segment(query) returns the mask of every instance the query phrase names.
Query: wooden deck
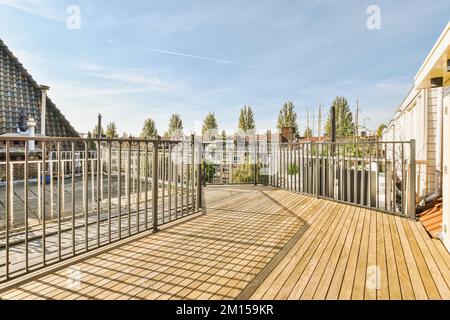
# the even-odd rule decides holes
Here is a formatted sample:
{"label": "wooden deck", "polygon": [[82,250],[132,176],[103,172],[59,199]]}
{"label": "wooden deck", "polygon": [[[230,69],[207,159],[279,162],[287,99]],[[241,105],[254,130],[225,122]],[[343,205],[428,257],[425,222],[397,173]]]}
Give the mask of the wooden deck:
{"label": "wooden deck", "polygon": [[439,240],[431,239],[420,223],[365,209],[301,195],[282,190],[260,187],[227,186],[205,188],[207,213],[166,228],[155,234],[146,234],[97,254],[50,270],[12,288],[0,291],[0,299],[384,299],[450,299],[450,256]]}

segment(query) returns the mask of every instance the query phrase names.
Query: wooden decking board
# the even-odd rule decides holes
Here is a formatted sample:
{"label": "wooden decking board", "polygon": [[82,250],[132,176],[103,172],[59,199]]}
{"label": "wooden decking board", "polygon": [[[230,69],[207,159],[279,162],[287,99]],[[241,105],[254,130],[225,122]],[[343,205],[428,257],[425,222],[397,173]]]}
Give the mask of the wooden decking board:
{"label": "wooden decking board", "polygon": [[338,263],[331,278],[331,282],[326,295],[326,299],[331,300],[337,300],[343,285],[345,275],[349,264],[349,260],[351,256],[351,251],[354,243],[355,243],[357,235],[357,227],[359,223],[361,215],[360,208],[356,207],[354,209],[354,214],[355,216],[349,231],[347,235],[343,249],[339,258]]}
{"label": "wooden decking board", "polygon": [[[268,299],[275,298],[276,294],[288,296],[290,290],[290,286],[285,286],[285,282],[294,282],[298,277],[298,273],[300,269],[296,257],[303,257],[306,251],[305,249],[310,247],[312,240],[323,235],[320,231],[322,225],[322,221],[327,221],[327,215],[323,214],[320,224],[315,224],[315,228],[310,227],[305,235],[304,241],[298,242],[298,246],[291,249],[292,254],[288,254],[272,273],[267,278],[265,281],[268,285],[261,285],[252,298],[260,298],[263,296]],[[321,208],[324,213],[328,211],[333,206],[330,204],[325,204],[325,206]],[[315,229],[319,232],[314,233]],[[283,271],[287,269],[287,273]]]}
{"label": "wooden decking board", "polygon": [[[380,216],[382,220],[382,224],[384,239],[385,250],[386,262],[386,268],[387,282],[389,294],[389,299],[394,300],[398,300],[402,299],[401,288],[400,289],[399,279],[393,242],[391,235],[389,216],[382,214]],[[399,254],[403,255],[402,251]]]}
{"label": "wooden decking board", "polygon": [[363,229],[361,239],[361,243],[358,254],[358,260],[353,284],[353,288],[352,292],[351,299],[356,300],[363,300],[366,284],[367,262],[368,253],[370,220],[370,216],[365,208],[363,211],[365,216]]}
{"label": "wooden decking board", "polygon": [[[209,187],[205,188],[207,213],[153,234],[149,232],[133,241],[118,245],[103,252],[39,276],[14,288],[0,291],[1,299],[235,299],[246,295],[252,299],[412,299],[437,298],[450,299],[450,255],[439,240],[430,238],[421,223],[366,209],[329,201],[273,188],[246,186]],[[369,281],[373,275],[368,266],[379,267],[380,287],[371,288]],[[71,271],[79,271],[81,275],[79,286],[70,283]]]}
{"label": "wooden decking board", "polygon": [[402,244],[395,220],[395,217],[391,215],[387,216],[389,221],[391,237],[394,253],[397,271],[403,300],[408,300],[415,299],[414,289],[413,288],[409,271],[407,265],[406,259],[402,245]]}
{"label": "wooden decking board", "polygon": [[[263,295],[270,297],[272,292],[274,297],[283,286],[284,283],[291,273],[291,268],[295,268],[296,263],[295,256],[302,256],[314,238],[321,235],[321,232],[314,233],[315,230],[321,230],[322,226],[325,222],[330,220],[326,214],[321,213],[317,215],[319,220],[314,225],[314,229],[311,225],[303,236],[304,241],[300,242],[300,241],[287,253],[285,257],[269,275],[265,280],[266,283],[273,283],[273,285],[264,286],[262,285],[256,290],[252,296],[252,299],[261,299]],[[319,213],[321,211],[325,212],[334,204],[321,201],[320,206],[314,209]],[[287,272],[283,272],[283,270],[287,270]]]}
{"label": "wooden decking board", "polygon": [[420,300],[428,298],[424,285],[423,285],[419,270],[414,258],[413,252],[409,244],[409,241],[404,230],[401,219],[394,217],[395,222],[398,232],[400,240],[402,246],[407,268],[410,276],[412,287],[414,291],[415,298]]}
{"label": "wooden decking board", "polygon": [[431,254],[432,255],[435,262],[440,271],[443,278],[446,283],[448,288],[450,288],[450,269],[446,264],[442,258],[442,257],[435,246],[434,243],[436,240],[431,239],[425,231],[425,230],[416,224],[412,224],[414,225],[411,227],[415,227],[421,237],[422,238],[417,240],[419,241],[423,241],[426,245]]}
{"label": "wooden decking board", "polygon": [[352,290],[357,267],[359,250],[360,248],[362,234],[364,223],[365,216],[364,212],[362,208],[358,208],[359,214],[359,218],[354,237],[350,251],[344,275],[339,293],[339,300],[347,300],[351,299],[352,294]]}
{"label": "wooden decking board", "polygon": [[[299,276],[291,279],[292,283],[288,281],[285,284],[284,291],[289,293],[287,297],[289,299],[300,299],[304,291],[308,285],[310,279],[313,275],[317,265],[323,253],[329,245],[329,240],[335,233],[339,231],[342,226],[339,222],[341,218],[345,218],[344,214],[346,207],[342,205],[338,205],[334,213],[336,213],[336,218],[331,226],[326,230],[323,238],[316,238],[314,243],[319,244],[312,250],[308,250],[306,255],[299,262],[297,269]],[[279,295],[278,294],[276,298],[285,298]]]}
{"label": "wooden decking board", "polygon": [[379,286],[376,292],[377,296],[377,300],[388,300],[390,296],[388,280],[387,262],[386,253],[386,247],[385,240],[382,214],[376,213],[377,234],[376,237],[376,264],[380,271],[379,276]]}
{"label": "wooden decking board", "polygon": [[[298,231],[289,241],[283,249],[277,253],[277,255],[264,268],[249,284],[241,293],[238,297],[238,299],[248,299],[252,296],[254,296],[257,290],[262,287],[261,284],[272,274],[277,274],[273,272],[276,267],[281,268],[280,263],[282,259],[286,259],[289,252],[295,252],[293,249],[300,238],[307,237],[308,232],[310,228],[311,223],[320,215],[320,211],[315,207],[313,207],[308,210],[309,214],[306,215],[304,219],[306,220],[305,224]],[[316,206],[321,206],[324,202],[319,202]],[[310,205],[313,202],[309,202]]]}
{"label": "wooden decking board", "polygon": [[[427,279],[423,282],[430,282],[434,284],[434,286],[429,286],[432,288],[431,290],[437,289],[438,293],[441,296],[437,298],[435,296],[434,299],[438,299],[441,298],[446,300],[450,299],[450,291],[446,282],[441,272],[428,248],[425,242],[420,235],[413,222],[409,221],[406,221],[406,224],[408,224],[408,228],[413,234],[415,241],[411,241],[418,246],[422,254],[423,260],[426,264],[426,268],[422,268],[425,272],[425,276]],[[436,295],[436,292],[433,293]]]}
{"label": "wooden decking board", "polygon": [[[306,299],[308,300],[313,298],[318,286],[321,279],[330,260],[333,255],[335,247],[338,247],[342,240],[345,231],[348,227],[350,223],[352,217],[351,212],[354,209],[346,205],[343,211],[344,211],[342,219],[345,219],[345,222],[338,225],[332,236],[329,239],[324,251],[317,250],[315,254],[309,264],[312,268],[313,272],[309,279],[304,291],[301,296],[302,299]],[[318,260],[315,260],[316,256]]]}
{"label": "wooden decking board", "polygon": [[[348,253],[353,237],[353,232],[357,222],[358,218],[356,207],[352,207],[348,209],[349,211],[349,215],[346,224],[342,230],[338,240],[336,243],[332,253],[326,265],[324,272],[316,289],[313,298],[321,300],[325,299],[327,296],[333,280],[337,282],[342,278],[343,271],[343,267],[338,267],[340,262],[343,266],[346,262]],[[335,295],[334,299],[336,299],[338,292]]]}
{"label": "wooden decking board", "polygon": [[440,299],[441,297],[435,283],[434,282],[431,274],[424,257],[415,238],[413,233],[407,220],[402,219],[403,228],[408,238],[409,243],[416,263],[417,264],[421,279],[427,293],[429,299]]}

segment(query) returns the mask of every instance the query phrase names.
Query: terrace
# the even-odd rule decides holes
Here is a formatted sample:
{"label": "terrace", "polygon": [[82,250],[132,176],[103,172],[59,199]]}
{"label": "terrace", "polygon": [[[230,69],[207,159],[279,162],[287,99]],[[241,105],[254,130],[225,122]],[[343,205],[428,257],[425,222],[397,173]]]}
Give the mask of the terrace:
{"label": "terrace", "polygon": [[[92,155],[81,159],[81,173],[73,170],[62,176],[63,161],[74,163],[73,156],[64,161],[59,148],[55,159],[44,157],[41,168],[46,173],[52,161],[58,167],[54,191],[54,201],[50,199],[45,183],[40,184],[41,193],[36,205],[43,202],[36,225],[10,224],[11,218],[18,219],[19,214],[11,211],[12,194],[25,194],[27,181],[7,184],[5,192],[6,218],[1,257],[5,271],[0,299],[450,299],[450,255],[439,240],[431,239],[423,227],[409,211],[411,185],[415,186],[414,158],[405,156],[414,152],[413,143],[366,143],[363,154],[355,145],[326,143],[290,145],[254,152],[258,162],[252,184],[209,185],[204,188],[201,166],[187,160],[202,156],[201,147],[192,141],[183,143],[140,140],[106,141],[95,139],[98,153],[107,157]],[[63,177],[73,193],[83,195],[79,200],[67,201],[67,209],[62,197]],[[104,198],[97,191],[90,198],[88,186],[106,193]],[[56,204],[55,218],[50,217],[51,200]],[[33,204],[27,201],[20,211],[25,214]],[[267,168],[267,178],[261,178],[262,168]],[[114,160],[114,146],[120,156]],[[251,145],[246,152],[251,153],[254,149]],[[77,189],[77,173],[81,181]],[[100,165],[87,166],[91,161]],[[73,201],[77,209],[70,210]]]}

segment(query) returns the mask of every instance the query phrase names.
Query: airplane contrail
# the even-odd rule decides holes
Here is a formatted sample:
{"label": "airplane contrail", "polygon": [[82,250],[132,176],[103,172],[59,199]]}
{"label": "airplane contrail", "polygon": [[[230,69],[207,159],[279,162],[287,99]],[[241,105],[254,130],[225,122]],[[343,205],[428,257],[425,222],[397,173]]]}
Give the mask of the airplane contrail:
{"label": "airplane contrail", "polygon": [[147,50],[159,53],[167,54],[179,56],[190,58],[207,61],[225,64],[227,64],[239,66],[249,68],[261,70],[266,70],[266,69],[253,65],[244,64],[231,61],[209,57],[194,55],[185,53],[166,50],[161,49],[149,48]]}

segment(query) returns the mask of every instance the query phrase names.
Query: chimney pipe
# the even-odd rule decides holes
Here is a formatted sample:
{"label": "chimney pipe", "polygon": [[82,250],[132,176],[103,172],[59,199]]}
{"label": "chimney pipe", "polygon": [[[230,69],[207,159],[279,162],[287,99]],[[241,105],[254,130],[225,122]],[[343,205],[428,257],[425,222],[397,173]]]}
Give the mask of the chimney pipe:
{"label": "chimney pipe", "polygon": [[[331,130],[331,142],[334,143],[336,142],[336,110],[334,105],[332,106],[331,107],[331,114],[330,118]],[[332,148],[332,153],[334,156],[335,150],[335,146],[333,143]]]}
{"label": "chimney pipe", "polygon": [[40,88],[42,93],[41,100],[41,135],[46,135],[46,106],[47,92],[50,88],[49,87],[45,85],[41,85]]}

